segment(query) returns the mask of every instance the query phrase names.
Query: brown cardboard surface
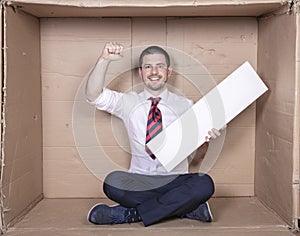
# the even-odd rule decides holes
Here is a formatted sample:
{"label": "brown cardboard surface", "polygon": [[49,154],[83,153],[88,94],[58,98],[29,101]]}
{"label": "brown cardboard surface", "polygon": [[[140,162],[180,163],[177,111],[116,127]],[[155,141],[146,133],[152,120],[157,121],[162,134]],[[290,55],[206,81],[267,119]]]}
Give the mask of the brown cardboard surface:
{"label": "brown cardboard surface", "polygon": [[4,136],[3,140],[4,144],[4,165],[2,184],[2,189],[4,196],[4,206],[7,210],[5,213],[5,222],[7,223],[19,215],[36,200],[41,198],[42,192],[42,148],[41,103],[40,62],[39,23],[38,19],[19,11],[14,12],[11,8],[5,8],[5,33],[6,45],[5,52],[6,66],[5,75],[6,99],[4,119],[5,119]]}
{"label": "brown cardboard surface", "polygon": [[269,88],[270,92],[262,97],[258,102],[257,111],[256,141],[255,190],[257,196],[271,208],[273,209],[288,222],[292,221],[292,194],[293,152],[293,135],[295,127],[293,125],[295,110],[295,70],[296,24],[296,16],[287,14],[259,20],[258,67],[258,72],[262,77]]}
{"label": "brown cardboard surface", "polygon": [[[43,128],[44,132],[43,139],[44,161],[43,160],[44,175],[43,179],[44,183],[44,196],[53,198],[58,197],[62,198],[65,197],[71,198],[78,197],[99,197],[101,194],[101,183],[87,168],[79,155],[75,145],[72,127],[72,119],[74,100],[85,75],[94,64],[99,56],[104,45],[108,41],[114,41],[118,39],[120,43],[127,47],[130,45],[130,39],[131,28],[130,19],[78,19],[46,19],[41,19],[42,80],[43,122]],[[121,149],[115,139],[111,127],[111,118],[108,114],[98,111],[95,116],[95,124],[98,139],[107,154],[111,157],[113,161],[119,165],[128,167],[128,154]],[[108,86],[120,91],[125,91],[132,87],[131,72],[125,72]],[[100,159],[96,155],[90,154],[89,159]],[[120,70],[116,67],[112,66],[112,70],[116,72]],[[89,146],[85,147],[80,147],[87,150],[92,147]]]}
{"label": "brown cardboard surface", "polygon": [[[168,18],[164,17],[150,18],[139,18],[109,19],[77,18],[73,19],[61,18],[54,19],[48,18],[41,19],[42,81],[43,116],[44,174],[44,195],[50,198],[61,197],[94,197],[105,196],[100,190],[101,181],[96,179],[88,170],[81,160],[81,156],[76,151],[72,127],[72,115],[75,96],[78,88],[89,68],[93,66],[105,42],[111,40],[120,42],[127,48],[132,47],[132,60],[131,64],[135,64],[140,50],[135,50],[135,46],[154,44],[165,45],[179,49],[203,63],[217,83],[219,82],[247,59],[256,67],[257,35],[257,23],[255,18]],[[217,185],[216,196],[254,196],[254,159],[255,137],[255,106],[254,104],[228,125],[226,141],[219,159],[210,173],[213,177]],[[98,110],[95,115],[95,128],[99,142],[98,146],[104,149],[110,159],[121,168],[126,169],[129,164],[128,148],[121,148],[112,127],[111,116]],[[169,82],[185,95],[197,101],[202,95],[192,82],[176,74]],[[108,86],[119,91],[125,91],[132,87],[132,78],[136,74],[127,72],[122,74]],[[190,68],[186,68],[186,73],[190,79],[203,79],[190,73]],[[199,172],[199,166],[195,166],[190,171]],[[118,67],[111,63],[112,70],[118,71]],[[133,82],[134,86],[141,81],[135,78]],[[91,155],[93,159],[101,158]],[[179,63],[176,58],[173,63]]]}
{"label": "brown cardboard surface", "polygon": [[38,204],[24,219],[8,231],[7,236],[23,234],[21,235],[113,235],[203,235],[214,236],[218,235],[235,236],[245,235],[272,236],[277,235],[283,236],[294,235],[289,232],[286,224],[270,211],[266,208],[255,198],[212,198],[210,202],[211,209],[215,220],[211,223],[205,223],[194,220],[184,219],[170,219],[148,227],[144,227],[141,223],[114,225],[106,225],[98,226],[88,223],[86,219],[86,215],[89,210],[94,204],[99,202],[113,204],[106,199],[45,199]]}
{"label": "brown cardboard surface", "polygon": [[[300,91],[300,47],[299,43],[296,46],[296,60],[295,83],[295,111],[294,122],[293,155],[294,160],[293,166],[294,170],[293,171],[293,209],[294,223],[294,227],[299,230],[299,226],[300,212],[300,99],[299,95]],[[300,41],[300,19],[299,14],[296,17],[296,23],[297,29],[296,42]]]}
{"label": "brown cardboard surface", "polygon": [[277,9],[281,7],[283,1],[277,0],[269,0],[263,1],[259,0],[237,1],[216,0],[214,1],[202,0],[194,1],[183,1],[185,0],[177,1],[162,0],[148,1],[129,1],[111,1],[107,0],[103,1],[92,0],[86,1],[66,1],[53,0],[51,1],[31,1],[25,0],[23,1],[11,1],[15,4],[21,7],[25,11],[39,17],[73,17],[86,16],[90,17],[109,16],[162,16],[258,16]]}

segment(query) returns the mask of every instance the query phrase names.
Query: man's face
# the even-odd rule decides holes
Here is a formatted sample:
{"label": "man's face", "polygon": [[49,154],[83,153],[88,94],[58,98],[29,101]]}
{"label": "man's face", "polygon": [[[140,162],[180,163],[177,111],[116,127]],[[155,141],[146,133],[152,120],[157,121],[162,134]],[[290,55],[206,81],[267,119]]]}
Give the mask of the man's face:
{"label": "man's face", "polygon": [[142,68],[139,69],[139,74],[144,83],[146,87],[150,92],[154,92],[158,93],[164,90],[166,83],[172,72],[172,69],[167,67],[167,65],[165,57],[163,54],[148,54],[143,57],[143,61]]}

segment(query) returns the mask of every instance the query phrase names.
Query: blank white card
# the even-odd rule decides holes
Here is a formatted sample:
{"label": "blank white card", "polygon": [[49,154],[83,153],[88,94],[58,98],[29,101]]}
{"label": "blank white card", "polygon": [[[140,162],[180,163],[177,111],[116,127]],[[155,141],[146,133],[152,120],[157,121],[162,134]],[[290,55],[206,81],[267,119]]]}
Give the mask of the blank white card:
{"label": "blank white card", "polygon": [[268,89],[252,67],[248,62],[246,62],[237,69],[224,80],[204,96],[186,112],[154,138],[147,145],[166,169],[168,171],[170,171],[186,158],[201,145],[205,142],[205,138],[208,134],[208,131],[213,128],[220,129],[229,122],[265,92],[268,90]]}

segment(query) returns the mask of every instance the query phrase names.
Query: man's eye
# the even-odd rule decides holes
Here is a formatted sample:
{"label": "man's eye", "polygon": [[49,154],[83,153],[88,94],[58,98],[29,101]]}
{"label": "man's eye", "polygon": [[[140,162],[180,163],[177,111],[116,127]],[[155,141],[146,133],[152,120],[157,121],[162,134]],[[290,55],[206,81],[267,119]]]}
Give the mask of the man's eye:
{"label": "man's eye", "polygon": [[150,69],[152,67],[149,65],[144,65],[145,70],[146,69]]}
{"label": "man's eye", "polygon": [[164,67],[164,65],[162,64],[158,64],[157,67],[159,69],[163,69]]}

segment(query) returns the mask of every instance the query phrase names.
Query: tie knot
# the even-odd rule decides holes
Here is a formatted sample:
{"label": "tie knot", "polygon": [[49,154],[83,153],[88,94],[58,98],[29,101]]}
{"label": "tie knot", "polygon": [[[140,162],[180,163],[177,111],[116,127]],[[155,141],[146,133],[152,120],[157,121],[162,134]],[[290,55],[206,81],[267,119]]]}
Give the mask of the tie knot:
{"label": "tie knot", "polygon": [[153,105],[156,105],[160,102],[161,98],[159,97],[155,97],[157,98],[150,97],[149,100],[151,100]]}

